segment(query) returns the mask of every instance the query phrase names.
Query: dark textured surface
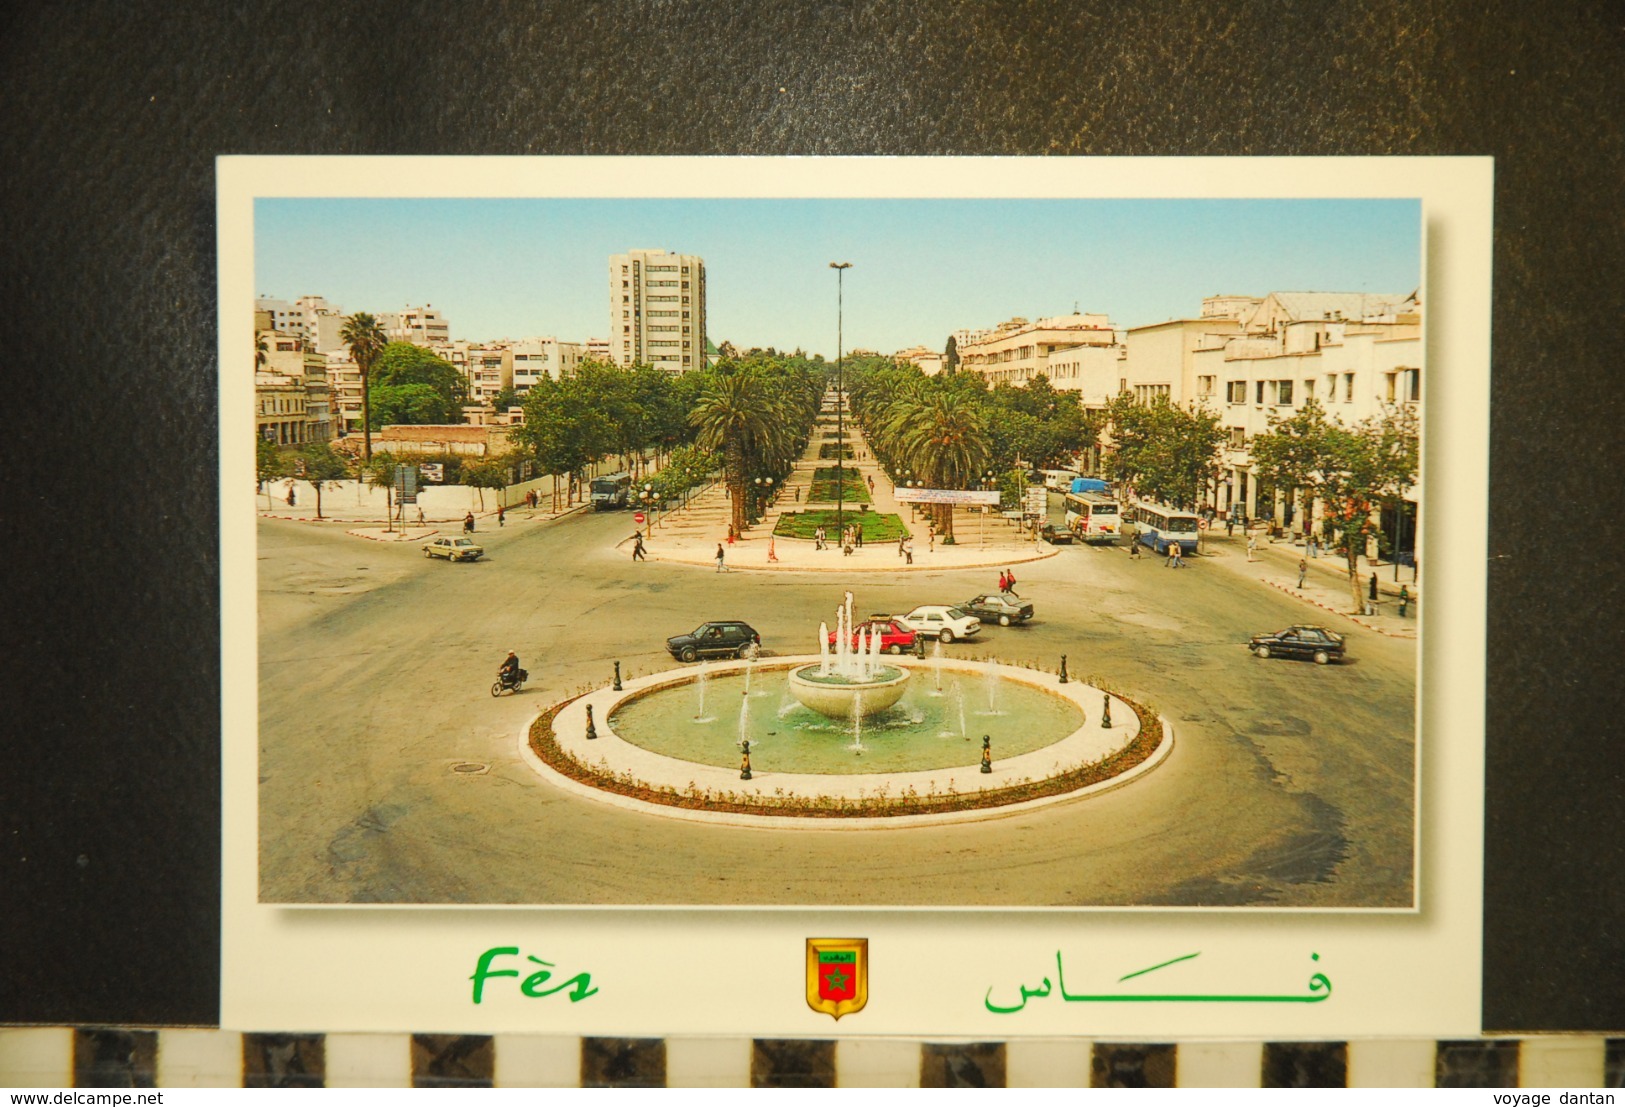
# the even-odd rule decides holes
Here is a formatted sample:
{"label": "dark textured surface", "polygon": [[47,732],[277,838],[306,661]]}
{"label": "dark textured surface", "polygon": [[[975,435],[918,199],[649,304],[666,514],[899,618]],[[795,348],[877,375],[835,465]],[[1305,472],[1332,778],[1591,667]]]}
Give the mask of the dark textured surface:
{"label": "dark textured surface", "polygon": [[248,1033],[243,1035],[242,1086],[253,1088],[313,1088],[325,1086],[325,1034],[268,1034]]}
{"label": "dark textured surface", "polygon": [[[15,909],[0,917],[0,1021],[155,1025],[208,1024],[217,1018],[219,798],[212,158],[221,153],[465,153],[1490,154],[1497,156],[1490,642],[1485,1024],[1491,1029],[1625,1029],[1625,871],[1617,661],[1621,645],[1617,436],[1621,404],[1614,333],[1622,310],[1621,121],[1617,85],[1625,55],[1618,5],[1368,1],[1328,9],[1321,3],[932,3],[723,6],[636,0],[621,4],[496,5],[479,18],[448,5],[133,5],[19,6],[7,20],[0,234],[12,429],[3,442],[0,520],[31,552],[11,561],[0,881]],[[1580,596],[1590,617],[1586,651],[1577,654],[1569,622]]]}
{"label": "dark textured surface", "polygon": [[483,1088],[492,1086],[495,1055],[494,1040],[490,1036],[434,1034],[413,1034],[411,1048],[412,1082],[416,1088]]}
{"label": "dark textured surface", "polygon": [[615,1087],[632,1088],[664,1087],[666,1082],[666,1048],[664,1039],[583,1038],[581,1054],[581,1086],[585,1088]]}
{"label": "dark textured surface", "polygon": [[1625,1039],[1614,1038],[1607,1040],[1605,1047],[1605,1065],[1604,1088],[1625,1088]]}
{"label": "dark textured surface", "polygon": [[830,1088],[835,1086],[835,1042],[826,1040],[795,1040],[755,1039],[752,1044],[750,1079],[752,1088]]}
{"label": "dark textured surface", "polygon": [[1262,1065],[1261,1085],[1266,1088],[1323,1088],[1347,1086],[1347,1044],[1339,1042],[1320,1043],[1269,1043],[1264,1046]]}
{"label": "dark textured surface", "polygon": [[74,1032],[73,1053],[74,1087],[79,1088],[152,1088],[156,1086],[157,1033],[153,1031],[138,1031],[111,1029],[79,1029]]}
{"label": "dark textured surface", "polygon": [[1094,1043],[1091,1070],[1091,1086],[1097,1088],[1168,1088],[1176,1086],[1176,1046],[1169,1044],[1153,1044],[1145,1045]]}
{"label": "dark textured surface", "polygon": [[1519,1043],[1515,1041],[1480,1042],[1476,1041],[1440,1041],[1436,1046],[1435,1083],[1438,1088],[1512,1088],[1518,1086]]}
{"label": "dark textured surface", "polygon": [[943,1044],[927,1043],[922,1048],[920,1086],[926,1088],[985,1088],[1006,1086],[1006,1047],[1004,1043],[981,1043]]}

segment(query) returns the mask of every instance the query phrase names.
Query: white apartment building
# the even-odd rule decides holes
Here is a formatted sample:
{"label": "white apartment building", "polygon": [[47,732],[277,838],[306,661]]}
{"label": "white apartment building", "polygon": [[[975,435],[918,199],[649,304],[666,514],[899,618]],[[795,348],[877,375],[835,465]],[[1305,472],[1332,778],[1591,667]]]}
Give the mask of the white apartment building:
{"label": "white apartment building", "polygon": [[1055,352],[1081,346],[1114,347],[1117,343],[1116,332],[1106,315],[1073,313],[1034,321],[1019,316],[1005,321],[980,337],[958,347],[961,370],[980,373],[992,387],[1004,382],[1019,387],[1042,374],[1051,378],[1050,363]]}
{"label": "white apartment building", "polygon": [[468,400],[471,405],[490,406],[500,392],[514,385],[514,365],[512,349],[504,344],[460,344],[461,351],[465,360],[464,371],[468,384]]}
{"label": "white apartment building", "polygon": [[[302,337],[273,330],[260,330],[256,332],[256,357],[262,360],[256,366],[256,391],[262,377],[273,378],[265,383],[280,395],[291,388],[300,393],[298,409],[305,426],[289,439],[278,438],[283,442],[305,443],[330,441],[334,433],[325,358],[311,350]],[[288,416],[286,403],[279,400],[278,415]],[[263,321],[265,313],[256,317]]]}
{"label": "white apartment building", "polygon": [[512,345],[512,386],[522,396],[544,378],[555,380],[573,375],[580,363],[587,355],[587,347],[578,343],[562,342],[554,336],[525,338]]}
{"label": "white apartment building", "polygon": [[306,338],[306,310],[298,304],[263,296],[256,298],[254,308],[257,313],[267,313],[268,320],[256,320],[256,329],[273,330],[281,334],[295,337],[302,340]]}
{"label": "white apartment building", "polygon": [[612,364],[611,349],[609,337],[595,338],[589,337],[585,344],[585,355],[587,359],[606,364]]}
{"label": "white apartment building", "polygon": [[1054,389],[1078,393],[1081,406],[1091,409],[1104,408],[1122,387],[1125,350],[1121,344],[1107,345],[1082,345],[1057,348],[1051,351],[1045,372]]}
{"label": "white apartment building", "polygon": [[921,370],[926,376],[934,376],[941,372],[945,365],[945,355],[941,352],[932,350],[922,345],[917,345],[897,352],[892,356],[895,362],[912,364]]}
{"label": "white apartment building", "polygon": [[389,341],[401,341],[428,347],[450,345],[449,325],[442,313],[428,305],[419,307],[408,307],[399,312],[380,313],[375,317]]}
{"label": "white apartment building", "polygon": [[1129,391],[1139,403],[1149,403],[1160,395],[1177,406],[1214,397],[1213,379],[1198,380],[1193,367],[1196,350],[1240,332],[1242,323],[1236,316],[1209,315],[1208,301],[1204,301],[1203,317],[1179,319],[1128,329],[1125,333],[1124,371],[1118,388],[1113,391]]}
{"label": "white apartment building", "polygon": [[614,364],[625,367],[644,362],[674,374],[700,368],[706,364],[706,279],[703,259],[694,255],[674,254],[661,250],[634,250],[609,258],[610,326],[610,355]]}
{"label": "white apartment building", "polygon": [[345,349],[324,354],[333,421],[336,433],[341,436],[350,433],[362,433],[362,391],[360,370]]}

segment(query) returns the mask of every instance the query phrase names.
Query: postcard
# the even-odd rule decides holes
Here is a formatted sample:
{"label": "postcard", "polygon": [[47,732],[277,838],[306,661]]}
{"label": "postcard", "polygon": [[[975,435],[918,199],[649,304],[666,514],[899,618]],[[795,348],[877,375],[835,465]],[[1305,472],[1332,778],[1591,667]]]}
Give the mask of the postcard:
{"label": "postcard", "polygon": [[1489,159],[226,158],[218,165],[225,782],[222,1022],[227,1028],[916,1038],[1473,1036],[1479,1030],[1491,186]]}

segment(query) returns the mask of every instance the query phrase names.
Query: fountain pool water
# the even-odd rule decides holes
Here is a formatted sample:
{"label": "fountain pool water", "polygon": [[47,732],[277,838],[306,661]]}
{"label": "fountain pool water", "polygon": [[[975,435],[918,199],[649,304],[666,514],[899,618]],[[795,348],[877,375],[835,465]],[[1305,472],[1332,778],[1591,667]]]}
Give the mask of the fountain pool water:
{"label": "fountain pool water", "polygon": [[[690,762],[724,768],[737,768],[741,738],[750,739],[755,767],[775,772],[853,774],[963,767],[974,774],[983,733],[991,734],[996,758],[1005,759],[1042,749],[1084,726],[1084,712],[1070,700],[1017,679],[1002,679],[997,695],[999,715],[989,717],[966,711],[962,689],[974,671],[959,675],[950,668],[944,685],[955,694],[931,696],[928,680],[906,685],[893,705],[876,712],[864,701],[855,722],[851,709],[843,716],[828,716],[792,700],[775,711],[748,712],[743,672],[710,673],[708,695],[717,703],[731,695],[742,704],[735,716],[672,726],[673,719],[691,719],[694,691],[687,683],[656,689],[619,704],[609,716],[609,724],[621,739],[652,752]],[[753,690],[773,689],[782,670],[759,665],[752,677]]]}

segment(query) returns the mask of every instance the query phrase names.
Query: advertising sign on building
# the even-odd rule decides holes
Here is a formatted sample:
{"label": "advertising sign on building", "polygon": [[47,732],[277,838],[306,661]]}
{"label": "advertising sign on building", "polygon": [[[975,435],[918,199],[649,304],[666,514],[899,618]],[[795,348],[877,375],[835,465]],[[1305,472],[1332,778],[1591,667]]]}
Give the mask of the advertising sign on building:
{"label": "advertising sign on building", "polygon": [[996,491],[983,491],[913,488],[896,488],[895,497],[898,502],[912,503],[965,504],[977,504],[998,505],[1000,494]]}
{"label": "advertising sign on building", "polygon": [[444,463],[423,463],[420,467],[423,480],[428,483],[444,483]]}

